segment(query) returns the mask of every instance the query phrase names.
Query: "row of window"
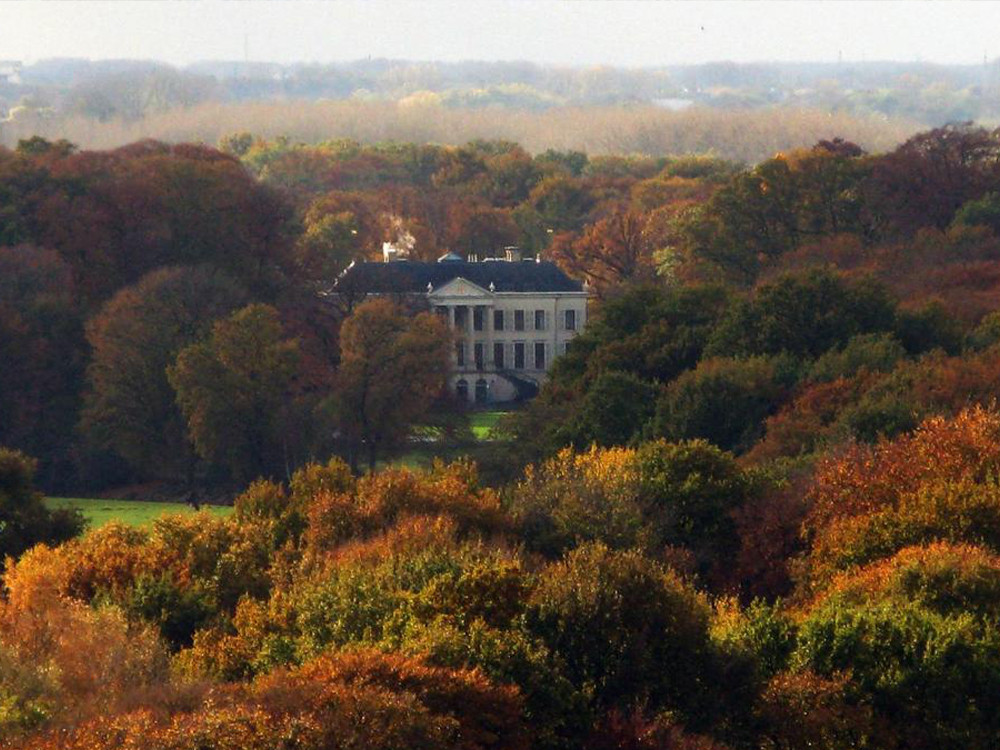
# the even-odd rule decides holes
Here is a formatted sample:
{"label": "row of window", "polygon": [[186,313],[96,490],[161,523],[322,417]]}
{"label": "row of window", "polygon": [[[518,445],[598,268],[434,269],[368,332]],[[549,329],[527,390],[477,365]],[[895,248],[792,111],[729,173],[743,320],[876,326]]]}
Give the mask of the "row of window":
{"label": "row of window", "polygon": [[[532,367],[536,370],[546,370],[546,342],[535,342],[529,351],[525,342],[513,342],[511,360],[507,361],[507,349],[508,345],[502,342],[494,342],[493,347],[493,354],[492,367],[499,370],[509,367],[516,369],[526,369],[526,355],[530,350],[532,357]],[[485,356],[486,352],[486,345],[482,342],[476,342],[473,346],[473,360],[476,370],[484,370],[486,366]],[[457,367],[462,368],[466,367],[466,346],[464,342],[457,342],[456,347],[456,353]],[[563,354],[566,346],[562,343],[561,347]]]}
{"label": "row of window", "polygon": [[[509,320],[508,310],[493,309],[493,331],[506,331]],[[486,307],[476,305],[473,309],[473,331],[484,331],[486,315]],[[563,310],[562,319],[563,329],[573,331],[577,330],[577,311],[573,309]],[[524,331],[526,321],[525,310],[513,310],[512,331]],[[534,310],[534,330],[547,330],[547,314],[545,310]],[[467,325],[467,308],[460,306],[455,308],[455,327],[463,330]],[[447,307],[439,307],[443,314],[447,314]]]}

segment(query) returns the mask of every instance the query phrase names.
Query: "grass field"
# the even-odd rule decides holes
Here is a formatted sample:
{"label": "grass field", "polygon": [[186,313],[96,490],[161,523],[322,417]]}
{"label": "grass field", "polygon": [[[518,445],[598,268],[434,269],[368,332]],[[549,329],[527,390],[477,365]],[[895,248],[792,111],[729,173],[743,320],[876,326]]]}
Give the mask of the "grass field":
{"label": "grass field", "polygon": [[[112,521],[116,521],[138,527],[146,526],[164,514],[190,514],[195,512],[189,505],[181,503],[166,503],[142,501],[49,497],[45,503],[51,508],[76,507],[80,509],[87,520],[91,529],[100,527]],[[477,440],[488,440],[492,429],[506,412],[497,411],[472,412],[469,416],[472,432]],[[390,463],[414,468],[425,468],[430,466],[438,451],[432,443],[404,454]],[[232,507],[214,506],[202,506],[213,515],[225,516],[232,512]]]}
{"label": "grass field", "polygon": [[[141,501],[76,498],[62,498],[48,497],[45,503],[51,508],[78,507],[89,522],[89,529],[97,528],[112,521],[116,521],[138,527],[149,525],[154,520],[165,514],[191,514],[195,512],[190,506],[182,503],[165,503]],[[232,507],[212,506],[201,506],[213,515],[225,516],[232,512]]]}
{"label": "grass field", "polygon": [[489,433],[506,412],[493,411],[487,412],[474,412],[469,415],[469,419],[472,431],[478,441],[490,438]]}

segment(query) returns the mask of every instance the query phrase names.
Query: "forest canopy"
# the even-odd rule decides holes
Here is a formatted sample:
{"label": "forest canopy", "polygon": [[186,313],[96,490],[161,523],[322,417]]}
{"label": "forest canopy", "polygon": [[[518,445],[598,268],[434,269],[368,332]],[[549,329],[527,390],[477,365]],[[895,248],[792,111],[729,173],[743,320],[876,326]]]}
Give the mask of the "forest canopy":
{"label": "forest canopy", "polygon": [[[834,136],[744,165],[712,155],[646,156],[529,149],[511,140],[473,140],[461,145],[333,139],[308,142],[236,129],[214,146],[142,141],[104,152],[36,136],[0,153],[0,445],[0,510],[4,597],[0,601],[0,741],[13,748],[300,748],[730,749],[996,747],[1000,734],[1000,506],[1000,237],[1000,131],[954,123],[877,150]],[[413,259],[493,254],[510,244],[554,262],[592,290],[587,325],[555,361],[538,395],[507,414],[483,441],[474,439],[469,411],[447,393],[450,331],[418,301],[385,297],[332,303],[329,283],[352,262],[377,259],[383,241],[403,246]],[[233,502],[232,515],[168,515],[142,528],[115,523],[85,530],[79,514],[48,511],[41,492],[100,493],[124,485]],[[428,445],[436,460],[407,467],[406,453]]]}

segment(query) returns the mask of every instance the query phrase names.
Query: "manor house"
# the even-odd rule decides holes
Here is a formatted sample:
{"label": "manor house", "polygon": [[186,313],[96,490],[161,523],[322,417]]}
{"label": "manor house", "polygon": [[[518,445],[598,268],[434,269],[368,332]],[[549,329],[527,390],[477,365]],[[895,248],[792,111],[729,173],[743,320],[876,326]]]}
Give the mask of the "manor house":
{"label": "manor house", "polygon": [[455,335],[452,388],[459,397],[478,404],[518,400],[535,395],[555,357],[565,352],[567,344],[586,324],[588,292],[585,285],[570,278],[554,264],[536,259],[522,259],[519,250],[508,247],[503,258],[465,259],[451,252],[432,262],[419,262],[400,258],[390,244],[384,248],[385,262],[354,263],[341,275],[332,291],[335,296],[356,299],[369,295],[392,296],[404,299],[418,297],[447,319]]}

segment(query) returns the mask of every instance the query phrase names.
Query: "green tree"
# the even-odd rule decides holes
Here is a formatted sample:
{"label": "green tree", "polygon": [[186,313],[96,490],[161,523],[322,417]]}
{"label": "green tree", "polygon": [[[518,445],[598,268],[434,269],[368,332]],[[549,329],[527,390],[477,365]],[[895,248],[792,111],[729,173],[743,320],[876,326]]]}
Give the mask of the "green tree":
{"label": "green tree", "polygon": [[62,509],[51,511],[44,504],[42,495],[35,490],[33,484],[36,462],[22,453],[0,447],[0,556],[10,556],[16,558],[23,552],[38,543],[57,544],[72,538],[82,532],[85,522],[81,513],[74,509]]}
{"label": "green tree", "polygon": [[863,568],[854,568],[814,604],[801,622],[797,648],[792,657],[793,664],[827,677],[842,673],[849,674],[851,687],[858,697],[867,698],[895,729],[901,747],[930,748],[941,747],[992,748],[1000,731],[1000,641],[997,604],[1000,600],[1000,566],[996,557],[975,547],[935,544],[904,549],[888,560]]}
{"label": "green tree", "polygon": [[746,451],[762,436],[764,420],[778,409],[787,394],[787,384],[780,370],[786,363],[777,358],[754,357],[746,359],[706,359],[671,383],[657,402],[656,412],[648,431],[649,437],[664,437],[670,440],[701,438],[708,440],[724,450]]}
{"label": "green tree", "polygon": [[644,702],[653,709],[666,708],[679,712],[693,724],[704,711],[705,690],[711,677],[707,602],[670,572],[634,551],[615,552],[600,544],[588,544],[569,552],[563,561],[544,570],[528,604],[527,625],[565,665],[566,676],[577,686],[585,690],[596,707],[623,708]]}
{"label": "green tree", "polygon": [[209,338],[184,348],[167,372],[169,381],[177,393],[177,402],[186,421],[190,437],[201,458],[227,466],[234,477],[246,481],[258,476],[273,473],[287,455],[286,410],[298,362],[297,342],[283,338],[279,313],[271,306],[256,304],[248,306],[217,322]]}
{"label": "green tree", "polygon": [[639,486],[639,501],[659,543],[663,545],[684,547],[692,551],[700,571],[705,572],[712,567],[725,568],[729,552],[739,545],[732,513],[753,496],[754,485],[730,454],[700,439],[675,443],[658,440],[639,445],[634,460]]}
{"label": "green tree", "polygon": [[818,356],[860,334],[893,330],[895,323],[895,306],[883,287],[870,281],[849,282],[828,271],[814,270],[803,274],[789,274],[759,288],[752,297],[734,306],[714,331],[706,349],[706,355],[725,356],[773,355],[785,352],[798,356]]}
{"label": "green tree", "polygon": [[654,384],[642,380],[632,374],[611,370],[602,373],[592,382],[571,421],[564,429],[563,434],[567,441],[580,448],[593,444],[604,446],[625,445],[641,432],[646,423],[653,415],[659,388]]}

